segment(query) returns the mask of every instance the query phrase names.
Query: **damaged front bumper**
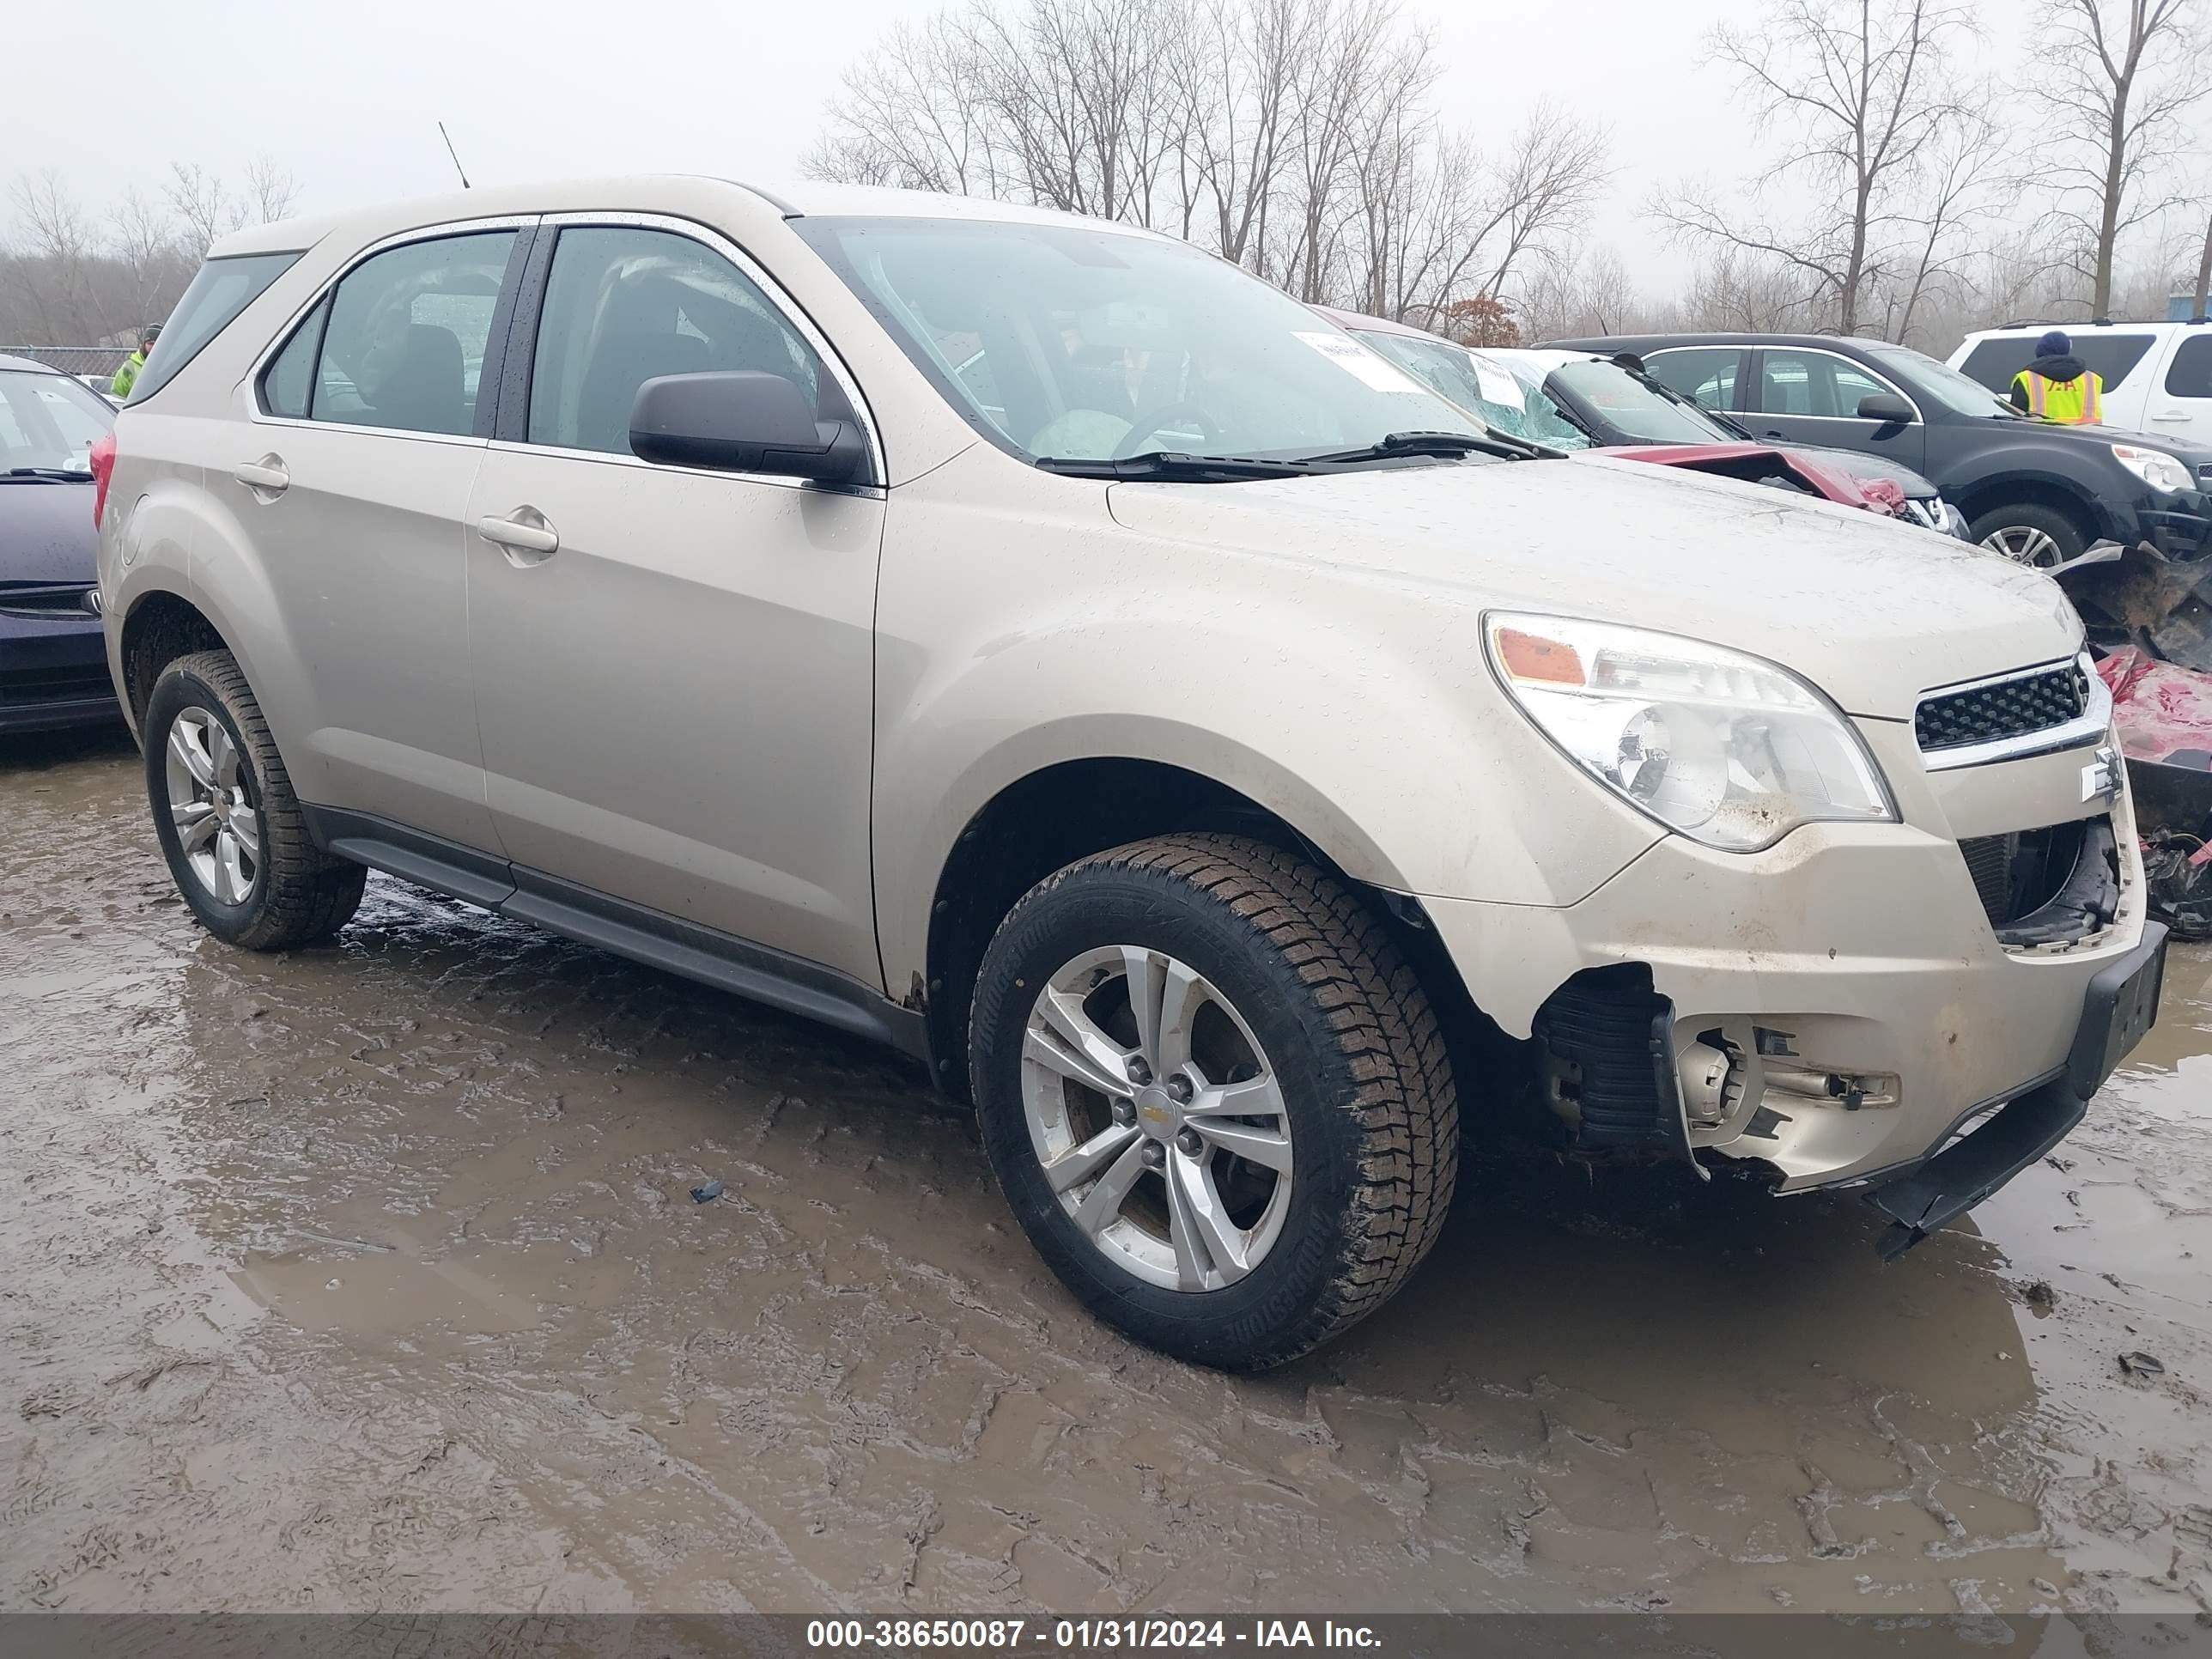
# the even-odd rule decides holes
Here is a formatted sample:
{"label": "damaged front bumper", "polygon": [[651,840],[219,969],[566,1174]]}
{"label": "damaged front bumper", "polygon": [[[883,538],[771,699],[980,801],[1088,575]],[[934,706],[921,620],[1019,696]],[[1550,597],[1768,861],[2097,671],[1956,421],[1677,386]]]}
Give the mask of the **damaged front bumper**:
{"label": "damaged front bumper", "polygon": [[1968,1133],[1952,1136],[1922,1161],[1873,1187],[1868,1200],[1892,1219],[1877,1247],[1885,1260],[1893,1259],[1983,1200],[2051,1149],[2084,1118],[2090,1097],[2154,1023],[2163,979],[2167,929],[2155,922],[2148,925],[2141,945],[2093,976],[2065,1067],[1984,1116],[1978,1112]]}
{"label": "damaged front bumper", "polygon": [[[1556,908],[1424,899],[1424,909],[1478,1005],[1510,1036],[1533,1037],[1546,1091],[1578,1148],[1668,1151],[1702,1169],[1738,1164],[1763,1172],[1780,1192],[1884,1183],[1884,1206],[1908,1244],[1991,1190],[2079,1121],[2078,1107],[2137,1039],[2154,1012],[2165,930],[2148,923],[2132,811],[2100,744],[1989,766],[1936,772],[1920,768],[1909,732],[1869,732],[1899,789],[1903,823],[1808,825],[1758,854],[1725,853],[1668,836],[1577,904]],[[2048,887],[2003,879],[2029,866]]]}

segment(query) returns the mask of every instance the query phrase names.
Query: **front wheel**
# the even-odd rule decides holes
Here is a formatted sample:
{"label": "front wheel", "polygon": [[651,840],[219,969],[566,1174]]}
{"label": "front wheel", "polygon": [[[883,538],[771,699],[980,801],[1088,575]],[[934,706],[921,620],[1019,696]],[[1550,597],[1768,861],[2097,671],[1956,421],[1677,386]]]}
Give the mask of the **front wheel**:
{"label": "front wheel", "polygon": [[150,694],[143,725],[147,782],[159,841],[179,892],[203,925],[222,939],[252,950],[276,951],[308,943],[334,933],[351,918],[364,893],[365,867],[325,854],[313,844],[279,754],[246,680],[228,651],[209,651],[182,657],[165,668]]}
{"label": "front wheel", "polygon": [[1983,546],[2031,568],[2053,570],[2080,556],[2088,544],[2083,532],[2066,514],[2046,506],[2031,503],[1993,508],[1979,515],[1970,526],[1969,536]]}
{"label": "front wheel", "polygon": [[1302,859],[1254,842],[1219,836],[1172,836],[1135,843],[1072,864],[1028,893],[1002,923],[982,963],[969,1032],[972,1079],[986,1149],[1015,1215],[1054,1271],[1096,1314],[1154,1348],[1205,1364],[1255,1370],[1293,1359],[1382,1305],[1432,1246],[1450,1200],[1458,1155],[1456,1099],[1444,1046],[1427,998],[1381,923],[1351,890]]}

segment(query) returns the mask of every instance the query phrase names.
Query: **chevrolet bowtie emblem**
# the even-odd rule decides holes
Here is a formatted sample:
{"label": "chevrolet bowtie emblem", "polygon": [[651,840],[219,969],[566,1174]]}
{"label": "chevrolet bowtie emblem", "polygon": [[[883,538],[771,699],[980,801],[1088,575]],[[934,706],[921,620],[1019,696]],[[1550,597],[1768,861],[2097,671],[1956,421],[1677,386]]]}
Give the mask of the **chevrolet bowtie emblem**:
{"label": "chevrolet bowtie emblem", "polygon": [[2101,799],[2109,802],[2117,801],[2122,791],[2123,763],[2118,752],[2109,745],[2098,749],[2093,761],[2081,769],[2081,799],[2085,802]]}

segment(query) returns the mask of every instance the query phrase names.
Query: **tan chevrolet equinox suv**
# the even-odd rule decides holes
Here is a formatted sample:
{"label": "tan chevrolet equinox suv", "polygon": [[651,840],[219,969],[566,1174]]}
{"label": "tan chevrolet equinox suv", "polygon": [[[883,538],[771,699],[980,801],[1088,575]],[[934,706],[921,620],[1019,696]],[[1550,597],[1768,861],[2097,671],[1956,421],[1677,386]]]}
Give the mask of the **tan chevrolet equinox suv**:
{"label": "tan chevrolet equinox suv", "polygon": [[1476,426],[1330,323],[1222,260],[1133,228],[937,196],[821,188],[793,202],[711,179],[660,177],[503,189],[232,235],[216,247],[166,331],[101,459],[100,581],[112,672],[141,739],[157,835],[185,901],[217,937],[259,951],[301,946],[346,924],[370,867],[908,1051],[975,1109],[1006,1200],[1056,1273],[1098,1316],[1170,1353],[1231,1368],[1287,1361],[1382,1305],[1437,1239],[1465,1135],[1491,1139],[1525,1118],[1570,1149],[1757,1176],[1778,1191],[1865,1186],[1900,1249],[1982,1197],[2061,1137],[2155,1013],[2164,932],[2148,921],[2127,793],[2075,616],[2044,576],[1871,515],[1593,455],[1567,459]]}

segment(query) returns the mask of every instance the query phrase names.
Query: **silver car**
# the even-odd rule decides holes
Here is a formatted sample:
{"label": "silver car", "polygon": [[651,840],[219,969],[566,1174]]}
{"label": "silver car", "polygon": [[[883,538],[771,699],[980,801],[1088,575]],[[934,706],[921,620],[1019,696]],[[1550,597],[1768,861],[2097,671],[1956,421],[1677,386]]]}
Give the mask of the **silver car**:
{"label": "silver car", "polygon": [[1561,464],[1441,400],[1334,325],[1226,263],[1136,228],[943,197],[821,188],[795,203],[707,178],[653,178],[502,189],[234,235],[216,246],[119,418],[100,546],[108,655],[144,750],[154,819],[180,891],[210,931],[249,949],[295,947],[344,926],[372,867],[908,1050],[975,1108],[1013,1213],[1068,1287],[1103,1318],[1176,1355],[1228,1367],[1286,1361],[1382,1305],[1437,1242],[1463,1135],[1498,1136],[1520,1111],[1568,1149],[1755,1175],[1781,1191],[1871,1183],[1898,1249],[1940,1225],[2062,1136],[2155,1011],[2160,963],[2103,689],[2081,665],[2080,624],[2047,579],[1844,507],[1600,457]]}

